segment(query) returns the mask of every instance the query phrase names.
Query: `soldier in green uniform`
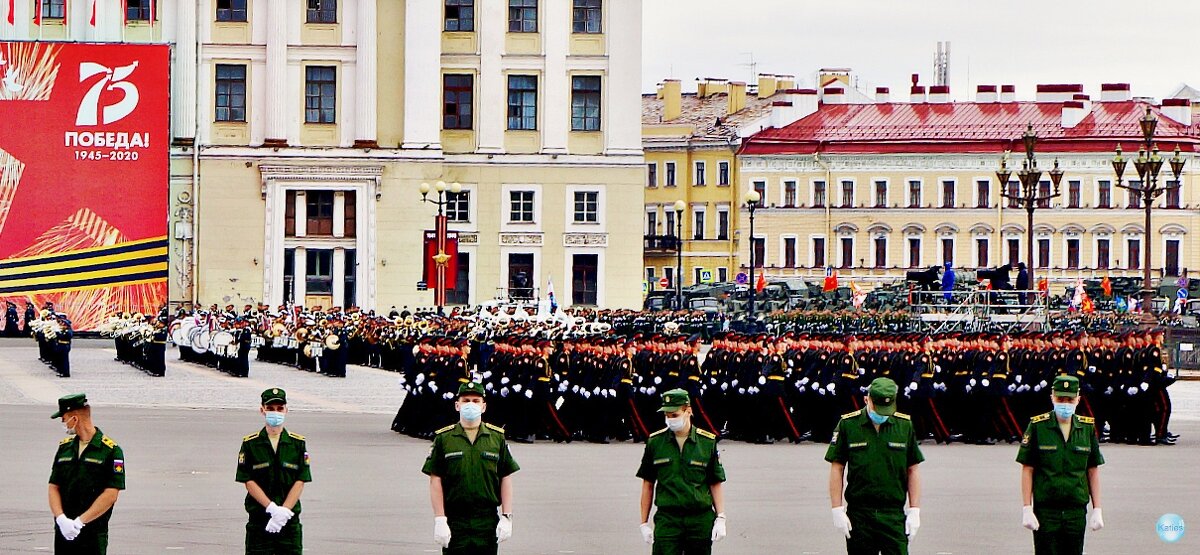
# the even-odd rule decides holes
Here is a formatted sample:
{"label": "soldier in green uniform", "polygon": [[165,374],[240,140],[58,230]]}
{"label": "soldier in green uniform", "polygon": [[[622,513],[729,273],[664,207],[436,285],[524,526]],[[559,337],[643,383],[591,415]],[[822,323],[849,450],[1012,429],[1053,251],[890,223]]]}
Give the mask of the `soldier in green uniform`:
{"label": "soldier in green uniform", "polygon": [[[874,379],[869,386],[865,408],[843,415],[835,430],[825,458],[832,465],[829,484],[834,526],[845,535],[848,555],[907,555],[909,543],[920,527],[920,512],[921,482],[917,466],[925,460],[919,448],[910,417],[896,410],[897,386],[893,380],[882,377]],[[906,497],[909,508],[905,509]]]}
{"label": "soldier in green uniform", "polygon": [[77,393],[58,399],[58,410],[50,418],[61,418],[68,434],[60,443],[55,456],[49,481],[49,505],[55,520],[55,553],[106,554],[108,539],[108,524],[120,490],[125,490],[125,462],[122,448],[92,424],[91,409],[85,394]]}
{"label": "soldier in green uniform", "polygon": [[459,422],[437,430],[422,472],[430,477],[430,497],[435,518],[434,539],[443,549],[443,554],[479,555],[498,553],[498,543],[511,538],[513,493],[512,474],[520,470],[510,451],[505,438],[504,429],[481,421],[486,410],[485,389],[482,383],[468,380],[459,386],[455,407],[460,416]]}
{"label": "soldier in green uniform", "polygon": [[[1016,460],[1022,465],[1023,526],[1033,531],[1035,555],[1083,554],[1085,525],[1096,531],[1103,527],[1100,493],[1099,466],[1104,463],[1092,417],[1074,415],[1079,399],[1079,380],[1073,376],[1057,376],[1052,385],[1053,411],[1032,417],[1023,436]],[[1086,522],[1088,500],[1093,506],[1090,522]]]}
{"label": "soldier in green uniform", "polygon": [[[636,475],[643,480],[640,502],[641,531],[644,541],[653,545],[653,555],[704,555],[712,553],[712,544],[725,538],[726,528],[722,483],[727,479],[718,455],[716,436],[712,432],[694,427],[691,422],[692,412],[689,393],[682,389],[673,389],[662,393],[662,406],[658,411],[665,413],[667,427],[651,434],[647,439],[642,460]],[[653,525],[649,522],[652,503],[656,508]]]}
{"label": "soldier in green uniform", "polygon": [[306,483],[311,482],[310,459],[305,437],[288,431],[283,426],[288,409],[285,390],[271,387],[262,393],[260,411],[265,420],[264,429],[244,437],[238,456],[236,481],[244,484],[246,489],[245,508],[249,515],[246,527],[245,546],[246,554],[302,554],[302,527],[299,518],[302,509],[300,499]]}

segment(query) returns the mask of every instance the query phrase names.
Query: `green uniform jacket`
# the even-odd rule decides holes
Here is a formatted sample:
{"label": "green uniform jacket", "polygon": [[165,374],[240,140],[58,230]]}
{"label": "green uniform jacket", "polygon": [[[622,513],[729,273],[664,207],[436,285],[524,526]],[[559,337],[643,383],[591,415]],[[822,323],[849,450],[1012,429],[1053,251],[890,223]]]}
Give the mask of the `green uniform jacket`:
{"label": "green uniform jacket", "polygon": [[[85,512],[107,488],[125,490],[125,462],[122,448],[97,428],[93,437],[80,455],[78,436],[68,436],[59,443],[48,483],[58,485],[65,515],[69,518],[75,518]],[[87,525],[96,529],[106,528],[112,512],[111,507],[106,513]]]}
{"label": "green uniform jacket", "polygon": [[[277,451],[272,448],[266,429],[262,428],[259,432],[245,436],[239,452],[236,479],[240,483],[254,481],[274,503],[281,506],[296,481],[311,482],[310,457],[306,447],[305,437],[283,429],[279,438]],[[245,501],[245,508],[252,517],[261,517],[264,522],[269,519],[260,503],[247,494]],[[302,511],[301,504],[298,500],[292,510],[298,517]]]}
{"label": "green uniform jacket", "polygon": [[1078,415],[1072,417],[1069,436],[1065,441],[1054,413],[1045,413],[1032,418],[1022,439],[1016,461],[1024,465],[1033,467],[1033,502],[1035,507],[1052,509],[1085,508],[1091,498],[1086,470],[1104,464],[1092,418]]}
{"label": "green uniform jacket", "polygon": [[446,516],[450,519],[486,515],[496,516],[496,509],[500,504],[500,485],[503,478],[517,472],[520,468],[512,456],[506,441],[503,428],[484,423],[479,427],[474,444],[470,440],[461,424],[447,426],[437,431],[422,469],[423,474],[441,477]]}
{"label": "green uniform jacket", "polygon": [[716,436],[693,425],[681,449],[673,434],[666,428],[653,433],[647,439],[642,460],[636,475],[644,480],[655,484],[655,505],[661,510],[675,510],[686,512],[710,510],[714,507],[710,486],[727,480],[718,456]]}
{"label": "green uniform jacket", "polygon": [[919,449],[911,421],[907,415],[897,412],[876,430],[866,411],[860,410],[842,416],[825,456],[826,461],[844,463],[847,469],[845,500],[848,507],[875,509],[890,509],[903,508],[907,498],[908,486],[908,468],[925,460]]}

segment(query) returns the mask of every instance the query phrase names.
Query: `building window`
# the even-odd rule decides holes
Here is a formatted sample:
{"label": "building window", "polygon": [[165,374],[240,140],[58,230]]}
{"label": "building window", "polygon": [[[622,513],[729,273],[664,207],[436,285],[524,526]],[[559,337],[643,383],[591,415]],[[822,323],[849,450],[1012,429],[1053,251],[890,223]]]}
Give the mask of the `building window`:
{"label": "building window", "polygon": [[783,266],[787,268],[796,268],[796,239],[793,237],[788,237],[784,239],[783,251],[784,250],[784,262]]}
{"label": "building window", "polygon": [[730,164],[726,161],[722,161],[718,163],[718,186],[726,186],[730,185]]}
{"label": "building window", "polygon": [[1181,202],[1181,185],[1179,181],[1173,180],[1168,180],[1166,183],[1166,208],[1179,209]]}
{"label": "building window", "polygon": [[1180,251],[1181,241],[1176,239],[1169,239],[1165,242],[1164,265],[1164,271],[1166,276],[1178,276],[1180,268]]}
{"label": "building window", "polygon": [[305,123],[336,123],[336,68],[331,66],[307,66],[306,71],[306,90]]}
{"label": "building window", "polygon": [[529,75],[509,75],[508,80],[508,130],[537,130],[537,77]]}
{"label": "building window", "polygon": [[[350,190],[343,192],[343,233],[344,237],[356,237],[357,227],[357,212],[356,191]],[[350,274],[354,272],[346,272]]]}
{"label": "building window", "polygon": [[948,238],[941,239],[942,255],[943,264],[948,263],[953,264],[954,260],[954,239]]}
{"label": "building window", "polygon": [[728,240],[729,236],[729,212],[726,210],[718,210],[718,223],[717,240]]}
{"label": "building window", "polygon": [[668,286],[670,289],[674,289],[674,283],[675,285],[674,276],[674,267],[666,266],[663,269],[663,275],[667,280],[669,284]]}
{"label": "building window", "polygon": [[337,0],[308,0],[307,5],[307,23],[321,23],[328,24],[337,23]]}
{"label": "building window", "polygon": [[1142,257],[1140,251],[1140,239],[1127,239],[1127,251],[1128,255],[1127,264],[1127,269],[1134,270],[1140,269],[1141,259]]}
{"label": "building window", "polygon": [[759,207],[766,205],[767,198],[766,183],[765,181],[754,181],[753,184],[754,190],[760,195]]}
{"label": "building window", "polygon": [[444,74],[443,79],[444,109],[443,122],[443,129],[459,129],[468,130],[473,128],[473,74]]}
{"label": "building window", "polygon": [[849,237],[840,237],[841,253],[841,257],[840,264],[842,268],[849,268],[853,267],[854,246],[853,238]]}
{"label": "building window", "polygon": [[1038,268],[1048,268],[1050,264],[1050,239],[1046,238],[1037,239],[1038,253],[1038,257],[1037,264]]}
{"label": "building window", "polygon": [[474,31],[474,0],[445,0],[444,23],[444,31],[451,32],[469,32]]}
{"label": "building window", "polygon": [[676,187],[676,162],[666,162],[666,187]]}
{"label": "building window", "polygon": [[703,278],[702,273],[704,272],[704,268],[700,267],[694,267],[693,270],[694,273],[693,278],[693,283],[698,284],[703,283]]}
{"label": "building window", "polygon": [[989,264],[989,241],[985,238],[977,238],[975,242],[976,244],[977,259],[976,268],[986,268]]}
{"label": "building window", "polygon": [[247,0],[217,0],[216,5],[216,21],[221,22],[247,22]]}
{"label": "building window", "polygon": [[986,208],[990,207],[990,180],[977,180],[977,191],[976,208]]}
{"label": "building window", "polygon": [[1107,180],[1102,180],[1098,182],[1098,197],[1097,208],[1111,208],[1111,195],[1112,191],[1111,186],[1111,182]]}
{"label": "building window", "polygon": [[[357,305],[356,294],[357,272],[357,254],[355,249],[344,249],[344,263],[343,300],[342,309]],[[459,253],[459,275],[457,285],[460,287],[465,287],[466,282],[464,281],[463,268],[468,266],[463,263],[463,259],[464,253]]]}
{"label": "building window", "polygon": [[650,211],[646,213],[647,219],[646,235],[658,235],[657,211]]}
{"label": "building window", "polygon": [[309,191],[305,193],[306,205],[306,234],[310,236],[333,236],[333,221],[334,191]]}
{"label": "building window", "polygon": [[1008,263],[1015,268],[1017,267],[1020,261],[1020,239],[1012,238],[1007,239]]}
{"label": "building window", "polygon": [[1135,209],[1141,208],[1142,182],[1139,180],[1132,180],[1129,182],[1128,199],[1128,208]]}
{"label": "building window", "polygon": [[797,206],[797,185],[796,181],[784,181],[783,184],[784,194],[783,203],[784,207],[793,207]]}
{"label": "building window", "polygon": [[875,208],[887,208],[888,192],[888,182],[885,180],[877,180],[875,183]]}
{"label": "building window", "polygon": [[538,30],[538,0],[509,0],[509,32],[518,33],[536,33]]}
{"label": "building window", "polygon": [[854,181],[845,180],[841,182],[842,191],[841,192],[842,208],[852,208],[854,204]]}
{"label": "building window", "polygon": [[[446,290],[446,303],[449,305],[466,305],[470,304],[470,253],[466,252],[457,252],[457,267],[455,288]],[[349,270],[350,259],[347,257],[347,267]],[[352,272],[346,271],[347,276],[352,275]],[[350,291],[348,286],[346,292]]]}
{"label": "building window", "polygon": [[694,217],[693,240],[705,240],[705,212],[698,210],[694,212]]}
{"label": "building window", "polygon": [[315,250],[310,248],[306,253],[306,294],[328,295],[332,293],[333,271],[333,251],[328,249]]}
{"label": "building window", "polygon": [[697,161],[694,163],[695,167],[695,171],[694,186],[702,186],[706,185],[706,164],[702,161]]}
{"label": "building window", "polygon": [[1097,269],[1106,270],[1110,268],[1110,240],[1106,238],[1100,238],[1096,240],[1097,263]]}
{"label": "building window", "polygon": [[754,267],[759,268],[763,267],[766,253],[765,248],[765,238],[758,237],[752,239],[754,258]]}
{"label": "building window", "polygon": [[1039,182],[1038,193],[1039,200],[1037,202],[1037,206],[1040,208],[1050,208],[1050,200],[1051,184],[1048,180]]}
{"label": "building window", "polygon": [[647,187],[652,188],[657,187],[658,176],[657,167],[658,169],[657,163],[647,163]]}
{"label": "building window", "polygon": [[577,34],[597,34],[602,32],[602,0],[573,0],[573,32]]}
{"label": "building window", "polygon": [[718,267],[717,272],[718,282],[723,283],[728,282],[728,267]]}
{"label": "building window", "polygon": [[1069,269],[1078,269],[1080,265],[1079,263],[1080,253],[1080,240],[1076,238],[1068,238],[1066,241],[1066,267]]}
{"label": "building window", "polygon": [[676,213],[672,210],[667,210],[665,213],[666,218],[665,222],[667,234],[672,237],[679,237],[676,227]]}
{"label": "building window", "polygon": [[592,191],[578,191],[574,193],[574,223],[598,223],[598,192]]}
{"label": "building window", "polygon": [[1067,208],[1081,208],[1081,181],[1073,180],[1068,182],[1068,189]]}
{"label": "building window", "polygon": [[45,0],[39,3],[41,7],[41,18],[46,19],[65,19],[65,12],[66,0]]}
{"label": "building window", "polygon": [[157,0],[126,0],[126,21],[150,21],[153,14],[151,3]]}
{"label": "building window", "polygon": [[466,223],[470,221],[470,191],[461,191],[458,193],[446,192],[446,214],[448,221],[458,223]]}
{"label": "building window", "polygon": [[601,131],[601,78],[597,76],[573,76],[572,81],[572,131]]}
{"label": "building window", "polygon": [[246,65],[216,64],[215,100],[215,119],[219,122],[246,122]]}
{"label": "building window", "polygon": [[945,180],[942,184],[942,201],[943,199],[942,208],[954,208],[956,205],[956,182],[951,180]]}
{"label": "building window", "polygon": [[822,237],[812,238],[812,248],[813,266],[819,268],[826,266],[825,251],[825,239]]}
{"label": "building window", "polygon": [[826,204],[826,183],[823,181],[813,181],[813,208],[824,208]]}
{"label": "building window", "polygon": [[530,223],[534,222],[534,191],[510,191],[510,216],[509,221],[513,223]]}
{"label": "building window", "polygon": [[1020,184],[1016,181],[1010,181],[1007,186],[1008,190],[1008,201],[1007,208],[1017,208],[1021,207],[1021,193]]}
{"label": "building window", "polygon": [[908,266],[911,268],[915,268],[921,266],[921,238],[908,238]]}
{"label": "building window", "polygon": [[908,206],[911,208],[917,208],[921,207],[922,195],[922,185],[920,180],[910,180],[909,185]]}
{"label": "building window", "polygon": [[887,244],[887,238],[882,236],[874,238],[874,267],[879,268],[885,268],[887,264],[886,262]]}
{"label": "building window", "polygon": [[573,254],[572,259],[572,303],[576,305],[597,305],[598,280],[598,254]]}
{"label": "building window", "polygon": [[656,276],[656,272],[654,267],[646,267],[645,270],[646,277],[646,281],[651,284],[655,283],[657,279]]}

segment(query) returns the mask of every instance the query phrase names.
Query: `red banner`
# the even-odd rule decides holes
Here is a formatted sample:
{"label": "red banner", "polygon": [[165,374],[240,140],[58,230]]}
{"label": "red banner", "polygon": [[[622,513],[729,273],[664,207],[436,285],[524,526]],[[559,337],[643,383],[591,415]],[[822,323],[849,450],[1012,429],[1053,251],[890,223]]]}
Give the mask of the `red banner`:
{"label": "red banner", "polygon": [[169,46],[154,45],[0,42],[0,175],[0,299],[41,308],[48,302],[72,319],[77,330],[92,330],[114,311],[154,313],[166,302],[168,269],[169,89]]}
{"label": "red banner", "polygon": [[[432,290],[436,288],[439,266],[444,266],[445,285],[446,289],[456,289],[456,282],[458,257],[457,255],[458,231],[447,231],[444,248],[440,251],[438,250],[437,231],[427,230],[424,236],[424,254],[423,276],[428,288]],[[444,264],[440,265],[437,263],[439,252],[443,252],[448,257],[444,259]]]}

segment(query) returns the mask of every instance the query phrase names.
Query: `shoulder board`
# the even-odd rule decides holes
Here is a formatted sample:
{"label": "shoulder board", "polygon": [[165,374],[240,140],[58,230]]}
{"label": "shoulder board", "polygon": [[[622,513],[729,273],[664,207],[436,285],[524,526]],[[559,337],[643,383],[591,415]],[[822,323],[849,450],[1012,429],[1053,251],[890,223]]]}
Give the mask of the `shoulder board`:
{"label": "shoulder board", "polygon": [[652,437],[657,436],[664,433],[668,431],[668,428],[664,428],[650,434],[649,437]]}
{"label": "shoulder board", "polygon": [[703,429],[697,428],[697,434],[710,439],[716,439],[716,435],[708,431]]}
{"label": "shoulder board", "polygon": [[893,413],[893,417],[894,416],[901,419],[907,420],[911,420],[910,416],[904,413],[898,412]]}
{"label": "shoulder board", "polygon": [[1093,417],[1083,416],[1078,416],[1078,422],[1085,424],[1094,425],[1095,422]]}
{"label": "shoulder board", "polygon": [[243,441],[244,442],[250,441],[256,438],[260,435],[260,432],[255,432],[255,433],[244,436]]}
{"label": "shoulder board", "polygon": [[505,432],[504,428],[488,423],[484,423],[485,426],[490,429],[499,433],[504,434]]}
{"label": "shoulder board", "polygon": [[60,441],[60,445],[64,445],[69,443],[76,437],[74,436],[67,436]]}
{"label": "shoulder board", "polygon": [[859,410],[844,414],[840,417],[843,419],[856,417],[862,413],[862,409],[859,409]]}
{"label": "shoulder board", "polygon": [[453,429],[454,429],[455,425],[453,424],[444,427],[435,431],[435,434],[441,434],[449,431]]}
{"label": "shoulder board", "polygon": [[1031,423],[1037,423],[1049,420],[1052,414],[1048,412],[1032,417],[1030,420]]}
{"label": "shoulder board", "polygon": [[101,441],[104,445],[111,449],[116,447],[117,443],[106,435],[101,437]]}
{"label": "shoulder board", "polygon": [[291,432],[289,430],[288,434],[291,438],[302,441],[305,441],[305,436]]}

